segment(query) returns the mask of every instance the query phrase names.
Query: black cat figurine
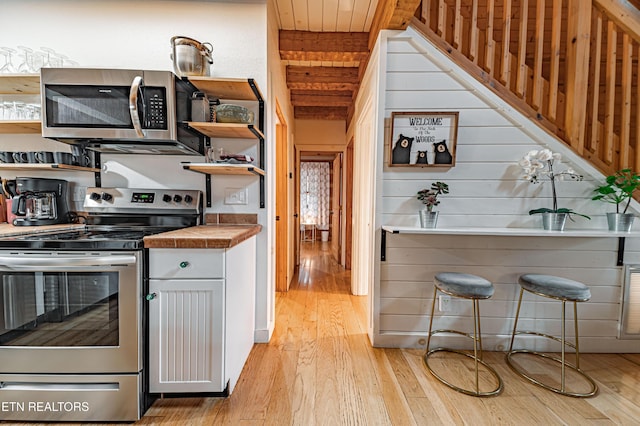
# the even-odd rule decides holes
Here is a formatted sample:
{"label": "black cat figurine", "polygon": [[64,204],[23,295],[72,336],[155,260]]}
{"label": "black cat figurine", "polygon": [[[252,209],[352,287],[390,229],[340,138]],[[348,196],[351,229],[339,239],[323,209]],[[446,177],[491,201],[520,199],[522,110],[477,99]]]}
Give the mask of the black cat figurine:
{"label": "black cat figurine", "polygon": [[417,151],[416,164],[428,164],[427,155],[427,151]]}
{"label": "black cat figurine", "polygon": [[433,143],[435,153],[434,164],[452,164],[453,157],[449,151],[445,140],[439,142]]}
{"label": "black cat figurine", "polygon": [[393,148],[392,155],[392,164],[410,164],[410,157],[411,147],[413,142],[415,138],[407,137],[401,134],[400,134]]}

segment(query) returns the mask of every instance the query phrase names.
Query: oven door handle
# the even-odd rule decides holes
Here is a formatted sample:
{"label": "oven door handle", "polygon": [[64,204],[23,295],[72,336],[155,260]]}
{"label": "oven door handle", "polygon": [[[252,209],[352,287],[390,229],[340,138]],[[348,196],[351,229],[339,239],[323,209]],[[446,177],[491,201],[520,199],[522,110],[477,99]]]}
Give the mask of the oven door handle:
{"label": "oven door handle", "polygon": [[134,265],[137,261],[136,256],[132,255],[117,255],[113,256],[87,257],[17,257],[0,257],[0,270],[19,270],[23,271],[28,270],[36,271],[44,269],[51,270],[69,271],[70,268],[79,267],[106,266],[123,266]]}

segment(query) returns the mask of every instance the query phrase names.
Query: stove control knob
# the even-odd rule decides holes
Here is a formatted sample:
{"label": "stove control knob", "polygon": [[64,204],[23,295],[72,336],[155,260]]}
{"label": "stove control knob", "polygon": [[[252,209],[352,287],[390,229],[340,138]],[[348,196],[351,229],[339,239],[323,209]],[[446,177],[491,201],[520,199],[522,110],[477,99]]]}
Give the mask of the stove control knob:
{"label": "stove control knob", "polygon": [[168,194],[164,194],[162,200],[167,203],[171,202],[172,199],[170,195]]}
{"label": "stove control knob", "polygon": [[92,192],[89,197],[90,197],[91,200],[95,201],[99,201],[101,198],[100,194],[99,194],[96,192]]}
{"label": "stove control knob", "polygon": [[174,195],[173,200],[174,202],[179,203],[182,201],[182,197],[183,196],[175,194],[177,195]]}
{"label": "stove control knob", "polygon": [[184,199],[185,203],[189,204],[193,202],[193,197],[189,195],[185,195]]}
{"label": "stove control knob", "polygon": [[109,193],[105,192],[103,192],[101,196],[101,198],[105,201],[111,201],[113,199],[113,195]]}

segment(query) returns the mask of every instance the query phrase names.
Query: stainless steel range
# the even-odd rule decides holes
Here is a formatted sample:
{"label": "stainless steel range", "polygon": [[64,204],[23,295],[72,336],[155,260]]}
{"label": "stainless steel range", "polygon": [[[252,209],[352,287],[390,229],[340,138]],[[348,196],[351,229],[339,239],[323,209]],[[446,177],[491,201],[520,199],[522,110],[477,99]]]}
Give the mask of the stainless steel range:
{"label": "stainless steel range", "polygon": [[39,233],[0,238],[0,420],[31,421],[135,421],[143,415],[149,404],[145,369],[147,316],[144,298],[148,282],[143,236],[201,223],[202,192],[191,190],[88,188],[83,207],[88,214],[85,227],[71,231]]}

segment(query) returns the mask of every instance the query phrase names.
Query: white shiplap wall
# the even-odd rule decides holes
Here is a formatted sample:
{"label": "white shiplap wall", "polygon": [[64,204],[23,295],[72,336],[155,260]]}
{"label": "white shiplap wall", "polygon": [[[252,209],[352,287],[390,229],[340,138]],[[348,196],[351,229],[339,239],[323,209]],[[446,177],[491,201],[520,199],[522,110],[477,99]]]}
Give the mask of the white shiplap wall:
{"label": "white shiplap wall", "polygon": [[[441,197],[439,227],[540,227],[539,218],[527,215],[530,208],[551,207],[550,184],[534,185],[522,180],[517,162],[528,150],[546,147],[563,154],[563,162],[585,176],[582,182],[567,181],[557,183],[559,205],[593,216],[591,221],[578,217],[567,225],[567,229],[592,228],[606,229],[605,214],[611,206],[589,200],[593,189],[602,176],[559,142],[540,130],[461,70],[410,28],[403,33],[389,33],[381,39],[387,50],[381,66],[380,93],[384,100],[386,137],[377,143],[383,146],[384,160],[378,160],[379,175],[377,230],[383,225],[419,226],[417,211],[422,207],[415,197],[416,192],[438,180],[449,183],[451,193]],[[443,236],[387,234],[386,262],[376,261],[380,267],[375,278],[372,304],[374,324],[372,339],[376,346],[420,346],[427,329],[433,290],[433,274],[445,270],[480,274],[495,283],[496,291],[493,299],[481,302],[482,328],[486,349],[501,350],[507,347],[516,307],[518,274],[529,272],[555,274],[582,281],[591,287],[593,300],[579,305],[581,343],[582,351],[639,351],[639,340],[617,340],[624,269],[616,265],[618,238]],[[451,168],[387,168],[390,138],[390,116],[393,111],[459,111],[456,165]],[[522,307],[522,326],[559,334],[560,302],[530,296]],[[436,313],[437,328],[472,329],[470,301],[454,300],[452,312]],[[626,263],[640,263],[640,244],[632,238],[627,238]],[[471,344],[456,337],[443,337],[448,344],[467,346]],[[546,341],[530,343],[544,349],[559,350]]]}

